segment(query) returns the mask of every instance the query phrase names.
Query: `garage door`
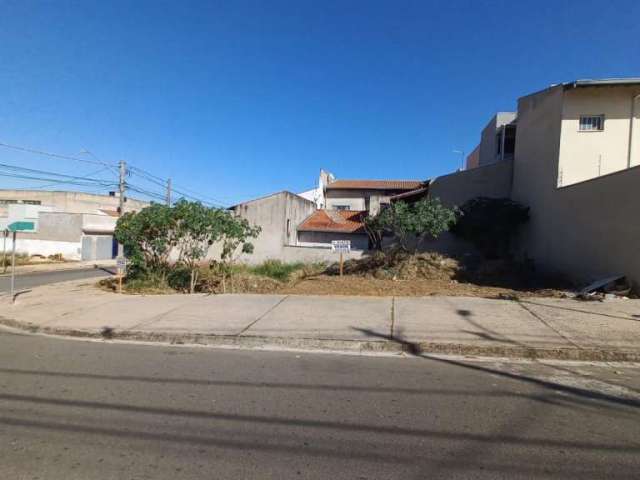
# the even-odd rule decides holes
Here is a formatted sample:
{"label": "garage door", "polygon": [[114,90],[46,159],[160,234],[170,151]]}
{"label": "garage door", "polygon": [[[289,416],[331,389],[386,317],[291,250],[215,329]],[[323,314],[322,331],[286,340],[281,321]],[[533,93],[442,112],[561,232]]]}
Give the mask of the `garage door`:
{"label": "garage door", "polygon": [[112,235],[85,235],[82,240],[82,252],[81,256],[83,260],[89,261],[94,260],[105,260],[115,258],[115,242]]}

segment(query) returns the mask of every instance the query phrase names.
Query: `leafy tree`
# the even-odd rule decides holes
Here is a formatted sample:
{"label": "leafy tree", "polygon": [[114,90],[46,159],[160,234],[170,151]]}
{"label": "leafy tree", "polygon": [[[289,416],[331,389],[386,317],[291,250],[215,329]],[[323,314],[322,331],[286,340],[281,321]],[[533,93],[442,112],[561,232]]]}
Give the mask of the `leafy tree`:
{"label": "leafy tree", "polygon": [[254,246],[249,240],[257,237],[262,229],[258,226],[253,226],[245,219],[228,214],[223,231],[222,249],[221,258],[222,262],[225,266],[225,270],[230,277],[232,293],[234,288],[233,270],[233,266],[237,257],[241,253],[249,254],[254,252]]}
{"label": "leafy tree", "polygon": [[386,209],[384,209],[376,215],[372,215],[365,217],[363,222],[365,230],[369,238],[370,245],[373,250],[382,251],[382,246],[383,238],[385,234],[385,227],[387,223],[385,216]]}
{"label": "leafy tree", "polygon": [[[167,282],[176,285],[185,283],[188,275],[189,292],[193,293],[198,281],[200,264],[205,260],[211,246],[221,241],[222,249],[220,265],[231,275],[233,263],[238,253],[251,253],[254,247],[249,241],[260,233],[260,227],[251,226],[246,219],[236,217],[226,210],[207,207],[198,202],[192,202],[182,199],[172,207],[154,203],[138,212],[128,212],[118,220],[115,235],[117,240],[123,244],[131,266],[128,274],[132,277],[141,277],[156,278],[159,273],[161,283]],[[169,259],[172,249],[178,253],[178,264],[170,268]]]}
{"label": "leafy tree", "polygon": [[189,292],[193,293],[198,280],[200,264],[206,257],[210,247],[216,242],[222,239],[227,228],[229,212],[219,209],[206,207],[199,202],[192,202],[182,199],[173,206],[173,215],[175,220],[176,236],[179,262],[186,266],[190,272]]}
{"label": "leafy tree", "polygon": [[170,252],[175,243],[174,230],[175,226],[172,209],[162,204],[153,203],[138,212],[128,212],[118,219],[115,230],[115,238],[123,245],[125,254],[129,260],[129,275],[133,277],[143,276],[151,271],[158,272],[164,280],[168,269]]}
{"label": "leafy tree", "polygon": [[[414,252],[423,239],[429,237],[435,239],[442,233],[448,230],[451,224],[455,222],[455,212],[441,204],[439,200],[429,198],[410,204],[402,201],[393,203],[379,212],[377,216],[365,218],[365,227],[375,248],[381,249],[382,239],[385,233],[390,232],[397,240],[402,250]],[[409,242],[415,238],[415,245],[413,249],[409,249]]]}
{"label": "leafy tree", "polygon": [[512,240],[520,227],[529,220],[529,208],[507,198],[496,198],[478,197],[468,201],[459,208],[457,221],[452,229],[452,233],[472,243],[489,258],[498,258],[509,254]]}

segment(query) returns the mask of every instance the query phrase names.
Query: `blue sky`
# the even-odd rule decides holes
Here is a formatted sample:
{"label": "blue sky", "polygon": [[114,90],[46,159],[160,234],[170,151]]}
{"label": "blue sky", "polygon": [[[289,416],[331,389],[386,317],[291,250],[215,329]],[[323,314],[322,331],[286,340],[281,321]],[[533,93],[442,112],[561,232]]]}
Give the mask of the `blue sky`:
{"label": "blue sky", "polygon": [[[329,1],[117,1],[0,1],[0,99],[0,141],[76,156],[84,148],[108,163],[120,159],[228,204],[281,189],[299,191],[313,187],[321,166],[344,178],[427,178],[454,170],[461,162],[453,149],[471,150],[478,141],[480,129],[495,111],[514,109],[517,97],[559,82],[580,78],[640,76],[640,1],[605,1]],[[97,166],[0,149],[0,162],[75,174],[93,173]],[[3,186],[32,186],[38,182],[16,182],[0,177]]]}

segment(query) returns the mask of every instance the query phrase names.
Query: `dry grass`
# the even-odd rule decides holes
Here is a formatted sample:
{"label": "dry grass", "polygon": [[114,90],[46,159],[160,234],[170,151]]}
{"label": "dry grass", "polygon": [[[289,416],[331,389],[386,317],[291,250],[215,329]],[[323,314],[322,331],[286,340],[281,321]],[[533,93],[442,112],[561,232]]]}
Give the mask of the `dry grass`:
{"label": "dry grass", "polygon": [[[386,255],[379,253],[344,263],[344,276],[338,276],[339,267],[336,263],[326,267],[320,264],[286,264],[270,261],[258,266],[238,266],[234,269],[233,278],[224,278],[207,267],[202,269],[197,291],[216,294],[229,293],[376,296],[429,296],[434,295],[483,297],[488,298],[514,298],[531,296],[560,297],[565,295],[563,288],[545,288],[550,285],[559,286],[558,282],[539,278],[520,266],[503,261],[480,261],[476,258],[462,261],[435,253],[425,253],[413,255],[402,252],[392,252]],[[126,293],[143,294],[156,294],[177,293],[185,289],[175,289],[166,284],[155,280],[133,281],[125,283]],[[112,280],[103,280],[100,285],[112,291],[117,290],[117,283]]]}

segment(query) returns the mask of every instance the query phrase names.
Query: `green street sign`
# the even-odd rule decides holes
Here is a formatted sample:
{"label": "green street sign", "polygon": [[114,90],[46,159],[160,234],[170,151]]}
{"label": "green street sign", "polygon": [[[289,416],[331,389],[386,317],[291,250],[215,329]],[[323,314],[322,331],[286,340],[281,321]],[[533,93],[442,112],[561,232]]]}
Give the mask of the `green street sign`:
{"label": "green street sign", "polygon": [[22,231],[31,231],[35,229],[35,224],[34,222],[26,221],[19,221],[11,223],[8,227],[7,227],[9,231],[13,232]]}

